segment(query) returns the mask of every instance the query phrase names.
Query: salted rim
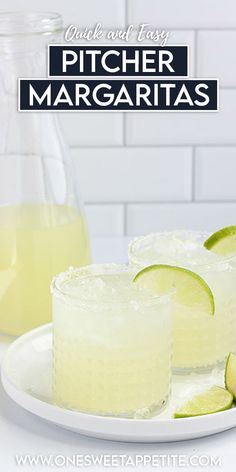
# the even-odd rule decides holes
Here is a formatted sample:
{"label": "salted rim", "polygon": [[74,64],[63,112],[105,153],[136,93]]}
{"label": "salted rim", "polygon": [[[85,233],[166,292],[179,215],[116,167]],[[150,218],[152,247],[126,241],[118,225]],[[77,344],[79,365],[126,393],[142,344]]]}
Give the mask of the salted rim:
{"label": "salted rim", "polygon": [[[83,279],[87,277],[93,277],[92,271],[99,270],[93,276],[118,274],[124,272],[132,272],[127,265],[123,264],[107,263],[109,264],[92,264],[78,268],[71,267],[66,271],[59,274],[53,278],[50,288],[52,295],[65,300],[72,300],[82,305],[95,305],[99,304],[111,306],[117,303],[120,305],[130,305],[131,301],[136,301],[135,297],[131,300],[120,301],[119,299],[114,298],[114,300],[107,300],[104,296],[104,300],[100,301],[89,298],[77,298],[75,294],[72,295],[65,290],[63,290],[63,284],[68,281],[78,279]],[[158,302],[162,302],[170,299],[175,290],[171,289],[168,293],[154,295],[147,293],[147,300],[137,300],[137,303],[143,306],[149,306]]]}
{"label": "salted rim", "polygon": [[0,38],[8,38],[18,36],[38,35],[46,33],[48,34],[57,32],[62,31],[63,24],[61,15],[55,12],[41,11],[43,12],[27,10],[25,11],[20,11],[4,12],[0,13]]}
{"label": "salted rim", "polygon": [[[138,253],[135,253],[135,247],[137,243],[141,244],[149,239],[162,235],[166,235],[176,233],[176,232],[208,236],[209,237],[212,233],[202,231],[194,230],[186,230],[182,230],[164,231],[157,232],[153,232],[146,235],[137,237],[130,241],[128,245],[128,253],[129,261],[131,264],[133,263],[139,266],[141,265],[139,259]],[[189,261],[189,265],[191,266],[191,270],[193,270],[193,267],[211,268],[226,262],[230,262],[236,260],[236,255],[231,256],[217,256],[221,259],[213,262],[211,262],[194,264]],[[147,265],[150,265],[149,262]],[[144,260],[145,266],[146,264]]]}

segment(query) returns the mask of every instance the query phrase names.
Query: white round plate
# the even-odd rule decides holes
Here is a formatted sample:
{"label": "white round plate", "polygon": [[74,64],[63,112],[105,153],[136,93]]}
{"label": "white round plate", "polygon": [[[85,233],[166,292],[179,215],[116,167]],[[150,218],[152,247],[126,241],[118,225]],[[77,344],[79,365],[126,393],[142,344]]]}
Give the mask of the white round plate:
{"label": "white round plate", "polygon": [[2,366],[2,383],[9,396],[22,407],[36,415],[59,426],[87,436],[111,440],[134,442],[160,442],[192,439],[220,432],[236,426],[236,408],[222,412],[209,415],[190,418],[178,419],[172,419],[173,412],[180,403],[182,403],[195,394],[214,384],[223,385],[223,372],[218,370],[208,374],[192,374],[184,376],[180,375],[174,376],[170,403],[162,413],[150,419],[128,419],[105,417],[86,414],[65,409],[58,407],[52,403],[52,390],[51,386],[52,368],[52,325],[45,325],[22,336],[11,344],[4,358]]}

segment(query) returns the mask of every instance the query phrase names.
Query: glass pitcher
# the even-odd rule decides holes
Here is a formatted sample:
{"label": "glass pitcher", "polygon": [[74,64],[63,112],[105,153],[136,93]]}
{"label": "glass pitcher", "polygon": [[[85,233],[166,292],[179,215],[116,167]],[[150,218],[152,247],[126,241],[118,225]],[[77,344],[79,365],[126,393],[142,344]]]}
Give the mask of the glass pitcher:
{"label": "glass pitcher", "polygon": [[17,77],[46,77],[47,44],[57,40],[62,28],[61,16],[53,13],[2,13],[0,17],[0,333],[15,336],[51,320],[50,284],[53,276],[71,266],[80,266],[90,262],[90,251],[86,223],[67,149],[55,113],[23,113],[17,111]]}

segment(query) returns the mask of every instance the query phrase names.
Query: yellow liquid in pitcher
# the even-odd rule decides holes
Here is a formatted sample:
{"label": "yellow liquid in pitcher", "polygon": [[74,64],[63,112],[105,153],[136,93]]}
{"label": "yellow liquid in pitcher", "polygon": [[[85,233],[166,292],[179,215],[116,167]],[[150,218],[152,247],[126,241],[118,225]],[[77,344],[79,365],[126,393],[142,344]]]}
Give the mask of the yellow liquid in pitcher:
{"label": "yellow liquid in pitcher", "polygon": [[51,320],[51,303],[50,286],[52,278],[58,273],[65,270],[70,266],[80,266],[90,263],[90,255],[87,231],[85,220],[76,209],[65,206],[46,204],[26,205],[11,207],[0,207],[0,332],[15,336]]}

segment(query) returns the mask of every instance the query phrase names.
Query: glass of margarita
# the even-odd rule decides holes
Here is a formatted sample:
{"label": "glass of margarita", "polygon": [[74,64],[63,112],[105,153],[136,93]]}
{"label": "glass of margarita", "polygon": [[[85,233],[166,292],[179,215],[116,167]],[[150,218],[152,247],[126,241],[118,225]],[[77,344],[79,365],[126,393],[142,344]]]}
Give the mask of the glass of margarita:
{"label": "glass of margarita", "polygon": [[93,265],[78,269],[72,268],[56,277],[52,283],[53,305],[53,353],[53,394],[55,403],[62,407],[99,415],[143,418],[151,416],[163,408],[168,399],[170,391],[171,351],[171,295],[153,296],[133,283],[133,273],[128,271],[126,266],[109,264],[105,265]]}
{"label": "glass of margarita", "polygon": [[236,257],[228,257],[220,256],[206,249],[203,244],[209,235],[201,232],[178,231],[151,234],[135,239],[129,244],[129,260],[132,268],[137,271],[144,267],[154,264],[167,264],[182,267],[196,273],[207,283],[213,294],[215,306],[215,312],[213,316],[198,309],[182,304],[175,303],[173,322],[173,366],[175,371],[208,370],[224,361],[230,351],[235,351],[236,345]]}

